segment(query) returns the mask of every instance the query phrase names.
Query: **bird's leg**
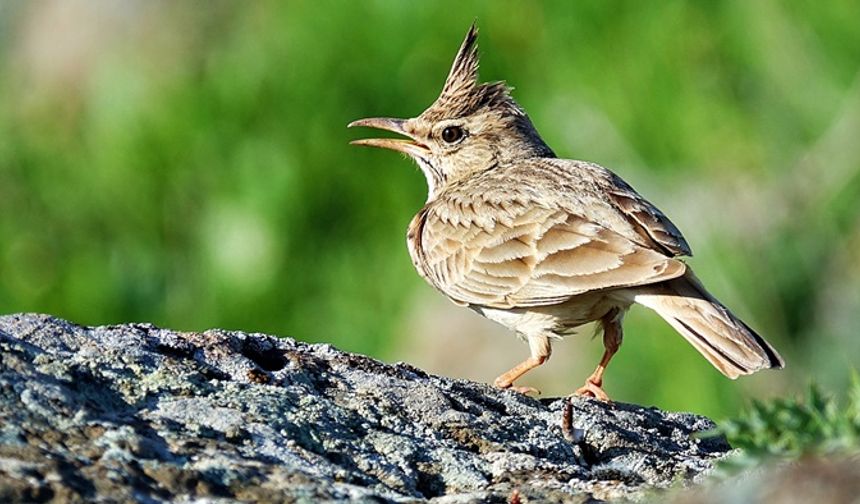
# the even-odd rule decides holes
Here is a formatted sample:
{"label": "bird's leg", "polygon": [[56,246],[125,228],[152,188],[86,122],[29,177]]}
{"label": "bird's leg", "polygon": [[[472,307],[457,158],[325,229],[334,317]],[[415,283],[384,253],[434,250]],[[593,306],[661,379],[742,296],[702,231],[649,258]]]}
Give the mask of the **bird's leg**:
{"label": "bird's leg", "polygon": [[602,357],[594,372],[588,378],[583,386],[576,390],[575,395],[590,396],[603,401],[609,401],[609,397],[603,389],[603,375],[610,361],[621,345],[623,336],[622,332],[620,311],[618,309],[614,309],[601,319],[603,331],[603,341],[605,349]]}
{"label": "bird's leg", "polygon": [[541,365],[547,358],[540,358],[530,357],[508,371],[497,377],[494,381],[494,386],[504,389],[511,389],[524,394],[532,393],[539,394],[540,391],[532,387],[513,387],[513,382],[521,376],[530,370]]}
{"label": "bird's leg", "polygon": [[527,372],[543,364],[549,357],[551,353],[551,345],[548,337],[542,335],[538,336],[529,336],[528,340],[531,356],[508,371],[497,377],[494,381],[494,386],[505,389],[511,389],[524,394],[534,393],[540,395],[540,391],[532,387],[513,387],[513,382]]}

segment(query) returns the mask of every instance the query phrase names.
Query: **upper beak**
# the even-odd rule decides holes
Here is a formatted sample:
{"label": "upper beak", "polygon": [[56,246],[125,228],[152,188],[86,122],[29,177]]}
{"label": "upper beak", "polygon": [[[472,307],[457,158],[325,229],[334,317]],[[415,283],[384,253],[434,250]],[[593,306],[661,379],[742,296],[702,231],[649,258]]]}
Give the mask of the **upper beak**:
{"label": "upper beak", "polygon": [[409,155],[421,157],[426,157],[429,150],[427,146],[415,141],[414,136],[405,130],[404,126],[407,120],[390,118],[368,118],[351,122],[347,127],[370,127],[393,132],[409,137],[409,139],[383,138],[353,140],[349,144],[385,148],[405,153]]}

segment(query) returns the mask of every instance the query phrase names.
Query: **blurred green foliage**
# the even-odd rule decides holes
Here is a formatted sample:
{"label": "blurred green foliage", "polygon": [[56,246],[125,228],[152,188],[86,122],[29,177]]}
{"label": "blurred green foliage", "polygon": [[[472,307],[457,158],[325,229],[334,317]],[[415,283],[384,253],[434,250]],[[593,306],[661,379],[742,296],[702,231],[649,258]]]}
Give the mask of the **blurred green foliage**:
{"label": "blurred green foliage", "polygon": [[[350,148],[347,122],[364,116],[415,116],[435,98],[465,29],[477,17],[481,30],[482,78],[507,80],[549,144],[562,156],[597,161],[617,171],[679,224],[698,255],[690,262],[709,287],[784,352],[790,367],[785,373],[750,380],[746,393],[771,394],[815,371],[826,384],[844,384],[845,369],[859,354],[860,242],[860,32],[855,1],[599,2],[375,2],[208,2],[205,9],[192,2],[8,2],[0,12],[0,311],[45,311],[86,324],[141,320],[178,328],[233,327],[329,342],[350,350],[409,360],[392,350],[415,297],[433,295],[413,271],[404,244],[405,227],[426,196],[423,177],[395,154]],[[740,403],[741,389],[715,372],[653,315],[637,310],[628,318],[626,344],[614,362],[608,390],[624,399],[715,414],[729,412]]]}
{"label": "blurred green foliage", "polygon": [[855,372],[852,382],[844,398],[838,398],[831,394],[825,394],[817,385],[811,385],[806,396],[790,399],[780,398],[763,402],[755,401],[738,416],[720,423],[718,432],[724,435],[732,446],[739,449],[738,453],[724,461],[721,469],[730,474],[746,468],[759,466],[764,462],[792,460],[805,455],[830,456],[842,454],[852,455],[860,451],[860,378]]}

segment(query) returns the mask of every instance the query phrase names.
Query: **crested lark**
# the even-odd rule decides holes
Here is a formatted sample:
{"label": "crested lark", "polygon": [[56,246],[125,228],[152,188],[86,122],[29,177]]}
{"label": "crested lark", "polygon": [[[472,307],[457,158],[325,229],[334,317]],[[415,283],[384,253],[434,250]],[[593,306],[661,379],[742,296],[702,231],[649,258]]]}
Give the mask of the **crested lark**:
{"label": "crested lark", "polygon": [[[660,315],[722,373],[731,379],[763,369],[784,367],[782,359],[768,343],[706,291],[687,264],[677,257],[692,255],[689,246],[675,224],[613,172],[593,163],[561,159],[546,145],[504,82],[478,83],[477,29],[473,24],[461,46],[438,99],[419,116],[411,119],[372,118],[355,121],[348,126],[364,126],[397,132],[408,139],[358,139],[354,144],[386,148],[404,153],[416,161],[430,186],[427,202],[410,223],[406,240],[414,266],[423,278],[457,304],[465,306],[515,331],[530,346],[530,357],[497,378],[494,385],[507,389],[524,373],[544,363],[550,357],[551,341],[572,333],[576,327],[597,320],[602,327],[605,351],[596,370],[576,392],[607,400],[602,387],[604,370],[622,342],[622,318],[633,302],[649,307]],[[515,387],[522,392],[535,391],[527,387]]]}

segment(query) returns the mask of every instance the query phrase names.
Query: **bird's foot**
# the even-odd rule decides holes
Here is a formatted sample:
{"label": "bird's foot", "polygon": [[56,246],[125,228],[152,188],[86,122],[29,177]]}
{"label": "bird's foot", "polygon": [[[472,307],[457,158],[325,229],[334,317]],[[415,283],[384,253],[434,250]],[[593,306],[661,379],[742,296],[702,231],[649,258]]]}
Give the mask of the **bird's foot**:
{"label": "bird's foot", "polygon": [[541,395],[540,390],[532,387],[524,386],[513,386],[508,388],[511,390],[520,393],[524,395],[533,395],[537,396]]}
{"label": "bird's foot", "polygon": [[575,395],[581,396],[592,397],[602,401],[609,402],[610,400],[608,396],[601,386],[590,380],[586,380],[585,384],[574,392]]}
{"label": "bird's foot", "polygon": [[495,380],[494,385],[499,388],[504,389],[510,390],[526,395],[534,394],[535,395],[539,395],[541,394],[540,390],[532,387],[524,386],[515,386],[510,382],[503,379],[503,377],[500,377]]}

